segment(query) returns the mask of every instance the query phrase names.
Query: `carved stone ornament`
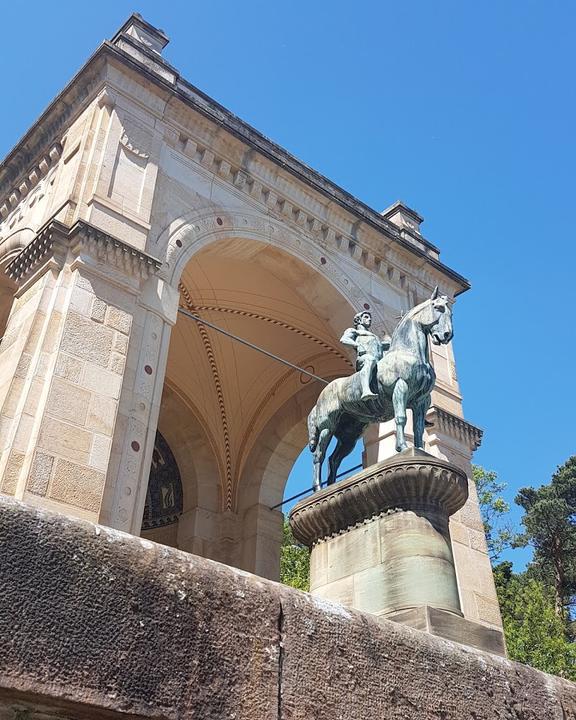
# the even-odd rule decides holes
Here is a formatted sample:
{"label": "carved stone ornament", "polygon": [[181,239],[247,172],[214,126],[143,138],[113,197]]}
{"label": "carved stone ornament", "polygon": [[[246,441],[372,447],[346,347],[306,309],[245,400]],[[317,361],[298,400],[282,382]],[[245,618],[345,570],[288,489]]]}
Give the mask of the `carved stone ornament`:
{"label": "carved stone ornament", "polygon": [[426,510],[437,508],[448,516],[452,515],[464,505],[468,496],[468,481],[464,471],[419,449],[410,448],[403,452],[371,467],[335,485],[330,486],[299,502],[292,510],[289,517],[293,534],[296,540],[309,547],[321,540],[339,533],[384,513],[397,510]]}
{"label": "carved stone ornament", "polygon": [[37,271],[39,267],[51,261],[57,266],[61,266],[69,248],[76,255],[82,252],[90,254],[98,261],[129,274],[145,277],[157,271],[161,265],[160,261],[122,242],[84,221],[79,221],[69,227],[57,221],[52,221],[37,234],[6,268],[6,274],[15,281],[21,284]]}

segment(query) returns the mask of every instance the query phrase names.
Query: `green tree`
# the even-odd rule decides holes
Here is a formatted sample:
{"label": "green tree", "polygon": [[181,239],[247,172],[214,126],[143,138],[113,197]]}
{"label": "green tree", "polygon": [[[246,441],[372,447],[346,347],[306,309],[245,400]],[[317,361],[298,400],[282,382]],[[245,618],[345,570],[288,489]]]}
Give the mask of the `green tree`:
{"label": "green tree", "polygon": [[510,506],[504,499],[501,494],[506,487],[505,483],[498,481],[496,472],[486,470],[478,465],[473,465],[473,476],[478,494],[481,514],[487,541],[490,560],[495,563],[505,549],[512,547],[518,542],[519,536],[514,530],[511,521],[506,517],[510,510]]}
{"label": "green tree", "polygon": [[288,521],[285,517],[283,528],[283,540],[281,548],[280,565],[280,578],[281,582],[300,590],[309,591],[309,577],[310,557],[309,550],[295,541]]}
{"label": "green tree", "polygon": [[550,673],[573,680],[576,680],[576,646],[567,640],[565,622],[556,614],[553,590],[542,582],[531,577],[529,573],[513,574],[511,562],[502,562],[493,569],[500,604],[507,647],[510,658]]}
{"label": "green tree", "polygon": [[534,576],[552,584],[554,591],[556,614],[567,623],[576,590],[576,456],[573,456],[553,474],[550,484],[536,488],[522,488],[514,501],[524,509],[524,516],[522,520],[525,530],[522,540],[523,545],[531,544],[535,551],[531,570]]}

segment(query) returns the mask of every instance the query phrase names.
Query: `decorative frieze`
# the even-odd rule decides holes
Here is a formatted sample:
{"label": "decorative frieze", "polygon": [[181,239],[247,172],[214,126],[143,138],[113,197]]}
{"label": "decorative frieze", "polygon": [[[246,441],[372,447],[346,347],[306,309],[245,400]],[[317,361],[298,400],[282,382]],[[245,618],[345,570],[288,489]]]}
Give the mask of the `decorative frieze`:
{"label": "decorative frieze", "polygon": [[39,159],[36,165],[32,167],[24,178],[21,178],[17,185],[10,189],[2,200],[0,200],[0,216],[2,220],[6,219],[9,215],[48,172],[51,167],[55,166],[61,157],[63,148],[61,144],[58,142],[49,147],[49,151]]}
{"label": "decorative frieze", "polygon": [[320,540],[345,531],[382,514],[400,509],[413,510],[420,505],[440,507],[450,516],[463,506],[468,496],[468,485],[465,473],[454,465],[419,450],[411,449],[405,453],[398,454],[347,479],[325,489],[298,503],[290,513],[290,523],[295,539],[310,547]]}
{"label": "decorative frieze", "polygon": [[61,267],[69,249],[76,256],[87,252],[97,261],[120,270],[127,274],[143,278],[152,274],[161,267],[161,262],[83,221],[79,221],[70,228],[57,221],[52,221],[36,235],[33,239],[6,268],[7,276],[21,284],[31,277],[40,267],[51,260]]}
{"label": "decorative frieze", "polygon": [[[245,168],[233,164],[200,139],[174,132],[169,135],[174,138],[171,144],[200,166],[211,171],[224,182],[231,184],[236,192],[264,205],[274,213],[308,234],[314,242],[327,249],[333,248],[337,253],[344,250],[352,260],[403,290],[409,285],[427,283],[425,290],[430,290],[437,284],[441,284],[441,291],[451,296],[463,289],[461,283],[447,285],[445,273],[440,270],[440,275],[434,272],[432,266],[438,264],[438,250],[418,234],[407,234],[404,228],[397,228],[392,224],[389,233],[378,232],[356,220],[352,221],[342,212],[341,224],[329,223],[325,217],[315,214],[296,200],[295,196],[279,193],[277,187],[266,183],[263,172],[257,176]],[[400,269],[399,273],[390,272],[390,262]],[[426,257],[431,265],[422,267],[422,257]],[[415,249],[419,257],[411,257]],[[252,168],[259,168],[253,161]],[[404,247],[397,244],[400,239]],[[321,204],[318,209],[326,210]],[[343,226],[349,226],[346,232]]]}
{"label": "decorative frieze", "polygon": [[483,434],[483,430],[469,423],[465,420],[439,407],[432,407],[427,416],[427,419],[438,431],[456,439],[469,447],[471,451],[474,451],[480,446]]}

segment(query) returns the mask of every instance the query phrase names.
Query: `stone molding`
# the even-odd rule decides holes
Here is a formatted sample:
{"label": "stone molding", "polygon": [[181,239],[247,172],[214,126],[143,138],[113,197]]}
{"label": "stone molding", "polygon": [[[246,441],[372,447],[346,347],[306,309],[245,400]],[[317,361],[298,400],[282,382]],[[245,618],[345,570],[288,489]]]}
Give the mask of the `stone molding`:
{"label": "stone molding", "polygon": [[12,211],[16,209],[20,203],[48,172],[52,166],[53,167],[57,164],[62,154],[63,148],[60,142],[55,142],[49,148],[48,152],[41,157],[37,162],[27,173],[27,177],[21,178],[17,185],[8,190],[4,198],[0,199],[0,221],[6,219]]}
{"label": "stone molding", "polygon": [[[34,153],[38,152],[43,140],[39,125],[44,123],[63,132],[66,124],[94,95],[93,91],[103,89],[96,86],[98,69],[107,61],[114,60],[135,69],[153,84],[182,101],[183,105],[222,127],[233,136],[247,145],[247,153],[257,152],[304,184],[300,194],[310,187],[343,211],[341,228],[309,208],[304,208],[292,197],[282,196],[276,187],[238,165],[234,166],[225,157],[216,155],[213,150],[190,138],[186,140],[184,154],[215,174],[228,181],[237,190],[264,204],[267,208],[310,233],[319,244],[343,251],[362,265],[405,289],[407,276],[412,274],[431,289],[436,284],[446,285],[454,295],[469,289],[469,281],[439,261],[437,249],[421,236],[408,236],[382,215],[304,164],[183,79],[159,56],[136,39],[121,31],[112,43],[104,43],[25,137],[34,139]],[[0,195],[10,190],[8,178],[16,179],[24,169],[22,158],[33,159],[19,144],[0,166]],[[176,79],[171,83],[150,65],[154,65],[169,72]],[[174,131],[175,143],[182,136]]]}
{"label": "stone molding", "polygon": [[373,466],[345,480],[328,487],[298,503],[292,510],[289,516],[294,538],[309,547],[321,540],[345,531],[384,513],[400,509],[413,510],[419,507],[442,507],[449,516],[464,506],[468,496],[468,486],[466,474],[460,469],[423,451],[410,448],[408,450]]}
{"label": "stone molding", "polygon": [[432,407],[426,418],[433,423],[434,428],[454,438],[468,446],[471,451],[475,451],[480,446],[483,434],[483,430],[475,426],[463,419],[439,407]]}
{"label": "stone molding", "polygon": [[[225,399],[223,386],[211,340],[205,326],[202,322],[196,322],[210,367],[216,393],[221,422],[225,461],[225,496],[224,503],[227,511],[231,511],[233,506],[233,488],[234,480],[233,475],[231,441],[228,416]],[[178,287],[187,310],[197,316],[198,311],[186,286],[181,282]]]}
{"label": "stone molding", "polygon": [[[318,216],[286,193],[280,193],[276,185],[266,182],[263,177],[257,175],[258,166],[253,161],[250,174],[246,169],[232,163],[199,140],[187,137],[183,151],[175,148],[177,140],[166,137],[166,141],[173,151],[184,154],[183,160],[192,161],[198,165],[199,172],[210,172],[228,184],[238,196],[252,203],[256,202],[282,221],[297,228],[298,233],[309,237],[318,247],[321,255],[323,250],[343,254],[354,262],[378,275],[387,283],[404,292],[418,283],[430,291],[439,281],[438,276],[422,265],[421,257],[425,256],[434,265],[436,250],[427,250],[422,237],[406,232],[392,224],[393,232],[381,232],[378,236],[371,227],[357,228],[358,223],[351,222],[349,231],[336,221],[342,218]],[[458,286],[449,290],[444,287],[445,279],[441,279],[442,292],[457,295],[469,286]],[[404,242],[404,250],[393,245],[394,240]],[[416,258],[405,252],[407,247],[417,252]]]}
{"label": "stone molding", "polygon": [[77,256],[86,252],[97,261],[103,262],[109,267],[113,267],[129,275],[145,278],[155,273],[162,266],[160,261],[128,245],[84,221],[78,221],[71,228],[57,221],[51,221],[36,236],[7,266],[6,274],[19,284],[24,284],[43,266],[48,266],[52,262],[58,267],[62,266],[68,250]]}

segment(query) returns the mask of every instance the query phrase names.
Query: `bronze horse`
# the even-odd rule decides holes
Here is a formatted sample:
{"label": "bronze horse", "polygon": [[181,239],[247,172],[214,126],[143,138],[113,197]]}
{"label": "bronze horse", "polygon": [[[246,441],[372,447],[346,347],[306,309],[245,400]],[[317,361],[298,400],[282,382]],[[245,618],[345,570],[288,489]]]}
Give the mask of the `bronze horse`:
{"label": "bronze horse", "polygon": [[407,448],[404,432],[407,408],[412,409],[415,447],[422,448],[426,413],[430,405],[430,395],[435,383],[435,373],[429,359],[428,336],[436,344],[447,344],[453,337],[451,310],[447,296],[440,296],[436,287],[431,297],[405,314],[393,333],[389,349],[376,366],[374,382],[378,398],[361,400],[362,388],[358,373],[331,381],[322,391],[315,406],[308,416],[309,446],[314,455],[314,489],[319,491],[321,484],[321,469],[331,437],[337,438],[337,444],[329,459],[328,485],[334,483],[341,462],[353,449],[358,439],[370,423],[396,419],[396,450],[399,452]]}

